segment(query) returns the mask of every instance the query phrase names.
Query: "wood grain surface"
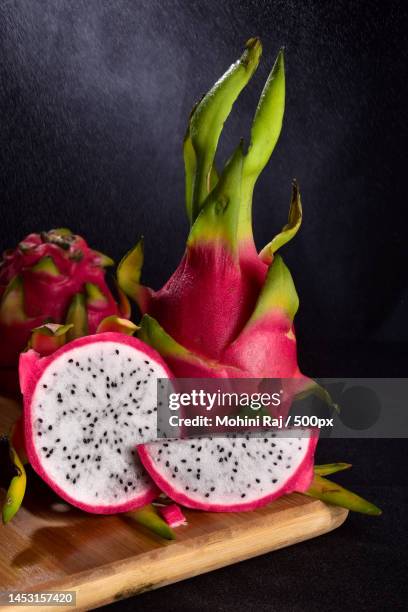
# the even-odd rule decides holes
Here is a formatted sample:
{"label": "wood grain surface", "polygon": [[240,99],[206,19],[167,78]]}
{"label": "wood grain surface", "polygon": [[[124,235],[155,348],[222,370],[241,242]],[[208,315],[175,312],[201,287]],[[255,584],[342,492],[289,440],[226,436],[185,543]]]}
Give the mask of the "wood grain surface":
{"label": "wood grain surface", "polygon": [[[88,515],[68,505],[57,497],[37,478],[31,474],[23,507],[9,525],[0,527],[2,554],[0,558],[0,591],[72,590],[76,592],[76,609],[87,610],[127,597],[305,540],[327,532],[341,525],[347,517],[347,511],[298,494],[286,496],[259,510],[246,513],[208,513],[185,510],[189,526],[177,528],[177,540],[170,542],[165,541],[136,524],[129,515],[105,516]],[[6,431],[18,412],[18,403],[0,399],[0,431]],[[41,606],[43,612],[53,608]]]}

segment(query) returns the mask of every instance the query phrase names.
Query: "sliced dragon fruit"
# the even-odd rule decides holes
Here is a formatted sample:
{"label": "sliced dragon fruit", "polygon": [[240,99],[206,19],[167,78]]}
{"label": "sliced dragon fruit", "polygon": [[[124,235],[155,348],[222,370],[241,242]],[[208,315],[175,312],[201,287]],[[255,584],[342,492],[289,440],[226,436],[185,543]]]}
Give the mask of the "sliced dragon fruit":
{"label": "sliced dragon fruit", "polygon": [[106,514],[127,511],[140,507],[152,500],[158,492],[156,487],[141,465],[134,447],[136,443],[148,442],[156,437],[157,379],[172,377],[160,356],[143,342],[124,334],[107,332],[74,340],[47,357],[40,358],[32,349],[21,355],[20,362],[20,380],[24,397],[24,422],[25,440],[28,458],[35,471],[66,501],[89,512]]}
{"label": "sliced dragon fruit", "polygon": [[180,508],[177,504],[169,504],[171,505],[160,507],[159,512],[168,525],[172,528],[178,527],[182,525],[187,525],[187,520]]}
{"label": "sliced dragon fruit", "polygon": [[317,438],[304,431],[297,437],[285,437],[276,433],[264,438],[244,437],[206,437],[191,439],[177,439],[162,440],[140,445],[138,449],[139,456],[145,468],[160,489],[176,502],[191,508],[219,512],[244,511],[256,509],[285,494],[295,491],[304,492],[310,486],[313,476],[313,459]]}

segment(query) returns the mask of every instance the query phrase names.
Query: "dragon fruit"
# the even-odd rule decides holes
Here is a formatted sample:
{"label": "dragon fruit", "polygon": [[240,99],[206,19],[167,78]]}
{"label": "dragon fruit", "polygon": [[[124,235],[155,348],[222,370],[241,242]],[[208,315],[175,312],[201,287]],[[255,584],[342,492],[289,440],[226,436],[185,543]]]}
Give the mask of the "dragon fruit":
{"label": "dragon fruit", "polygon": [[136,338],[117,332],[105,332],[73,340],[45,358],[31,349],[20,356],[20,384],[24,399],[24,429],[25,447],[28,459],[34,469],[50,487],[69,503],[89,512],[107,514],[132,510],[148,503],[158,494],[158,490],[139,462],[134,445],[156,439],[157,378],[169,378],[171,374],[161,358],[154,350]]}
{"label": "dragon fruit", "polygon": [[277,433],[265,438],[244,437],[202,437],[193,439],[163,440],[145,444],[138,447],[139,456],[144,466],[159,488],[175,501],[190,508],[219,512],[246,511],[256,509],[285,494],[295,491],[304,492],[309,488],[313,477],[313,459],[317,438],[304,433],[300,437],[286,438]]}
{"label": "dragon fruit", "polygon": [[[82,237],[72,234],[68,229],[57,229],[39,234],[31,234],[21,241],[16,248],[5,252],[0,269],[0,341],[2,348],[0,355],[0,368],[13,368],[18,364],[18,354],[26,348],[32,330],[48,322],[59,323],[74,322],[78,328],[78,314],[84,313],[81,322],[81,334],[95,332],[100,321],[109,315],[130,316],[127,301],[122,298],[120,306],[116,303],[105,281],[105,267],[114,263],[106,256],[90,248]],[[74,329],[70,334],[71,339],[77,335]]]}
{"label": "dragon fruit", "polygon": [[280,133],[284,109],[285,90],[284,59],[281,51],[263,90],[252,126],[250,143],[246,152],[241,142],[219,177],[215,169],[214,158],[221,130],[235,100],[256,69],[261,53],[261,42],[257,39],[250,39],[242,56],[213,87],[192,112],[184,144],[187,210],[191,225],[185,253],[179,266],[161,290],[154,291],[140,283],[143,254],[142,240],[123,258],[118,268],[118,282],[122,289],[136,301],[143,315],[139,337],[152,346],[163,356],[177,377],[260,377],[298,379],[302,390],[314,384],[299,373],[293,319],[298,307],[298,298],[290,272],[276,251],[296,234],[301,224],[302,210],[298,186],[294,181],[288,222],[279,234],[258,254],[253,240],[251,218],[252,196],[256,180],[269,159]]}

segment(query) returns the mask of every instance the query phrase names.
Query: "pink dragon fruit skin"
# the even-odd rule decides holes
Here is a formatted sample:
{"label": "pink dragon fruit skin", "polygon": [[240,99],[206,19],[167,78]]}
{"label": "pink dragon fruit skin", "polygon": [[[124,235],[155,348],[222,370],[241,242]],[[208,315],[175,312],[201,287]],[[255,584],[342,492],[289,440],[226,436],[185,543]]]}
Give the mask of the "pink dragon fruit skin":
{"label": "pink dragon fruit skin", "polygon": [[187,210],[191,225],[186,250],[180,265],[162,289],[154,291],[139,284],[143,259],[143,241],[124,257],[118,268],[118,281],[123,290],[137,302],[143,315],[139,337],[150,344],[164,356],[177,377],[208,377],[293,378],[305,385],[312,384],[299,372],[293,319],[298,307],[298,299],[290,272],[276,251],[296,234],[301,224],[302,212],[299,190],[294,180],[288,223],[259,254],[255,247],[252,231],[252,196],[256,180],[269,159],[280,133],[284,111],[285,89],[283,53],[280,52],[262,93],[252,125],[250,144],[246,151],[241,142],[219,176],[214,167],[214,158],[220,133],[235,100],[257,67],[261,52],[259,39],[250,39],[243,55],[213,87],[192,112],[184,144]]}
{"label": "pink dragon fruit skin", "polygon": [[114,263],[108,257],[90,248],[84,239],[65,229],[61,229],[39,234],[30,234],[14,249],[5,252],[0,270],[0,340],[2,347],[0,355],[0,368],[17,366],[19,353],[25,349],[32,330],[48,321],[59,323],[65,322],[71,304],[76,296],[83,296],[83,303],[86,310],[86,325],[88,333],[94,333],[101,320],[110,315],[128,316],[116,302],[106,283],[104,267]]}

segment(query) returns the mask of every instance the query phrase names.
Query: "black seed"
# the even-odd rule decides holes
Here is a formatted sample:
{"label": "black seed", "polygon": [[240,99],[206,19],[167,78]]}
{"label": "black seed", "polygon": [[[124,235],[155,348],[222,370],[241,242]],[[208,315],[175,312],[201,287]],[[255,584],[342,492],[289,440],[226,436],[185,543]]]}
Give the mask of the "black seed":
{"label": "black seed", "polygon": [[241,494],[241,498],[243,498],[247,495],[244,493],[243,493]]}

